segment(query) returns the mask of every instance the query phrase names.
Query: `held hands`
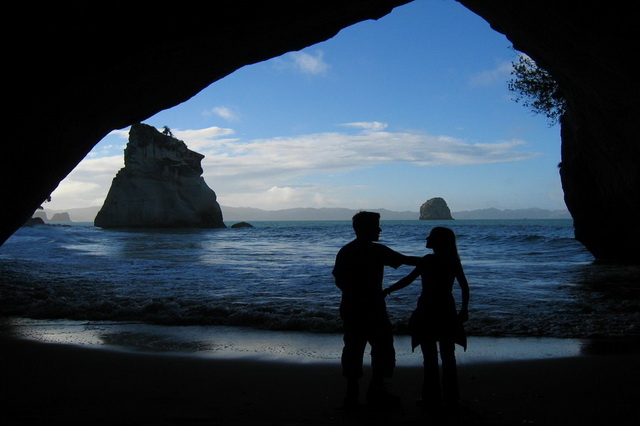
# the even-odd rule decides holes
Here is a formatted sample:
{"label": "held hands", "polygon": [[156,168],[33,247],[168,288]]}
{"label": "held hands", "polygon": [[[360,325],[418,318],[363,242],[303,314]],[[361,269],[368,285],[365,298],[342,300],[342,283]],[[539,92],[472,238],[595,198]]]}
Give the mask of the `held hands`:
{"label": "held hands", "polygon": [[382,295],[384,299],[387,295],[389,295],[394,291],[398,290],[406,286],[407,285],[402,285],[402,280],[399,281],[382,290]]}

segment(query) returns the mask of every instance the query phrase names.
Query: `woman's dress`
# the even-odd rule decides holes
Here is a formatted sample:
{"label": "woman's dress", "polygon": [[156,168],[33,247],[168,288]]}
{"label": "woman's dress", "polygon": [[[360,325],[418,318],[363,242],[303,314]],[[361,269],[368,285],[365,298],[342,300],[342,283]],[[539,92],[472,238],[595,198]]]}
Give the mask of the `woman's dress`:
{"label": "woman's dress", "polygon": [[422,343],[438,341],[452,341],[466,349],[467,345],[467,339],[463,324],[458,317],[455,301],[452,291],[456,275],[462,268],[459,260],[433,254],[423,256],[423,262],[419,267],[421,268],[422,292],[418,300],[417,306],[411,316],[408,326],[408,330],[411,336],[412,350]]}

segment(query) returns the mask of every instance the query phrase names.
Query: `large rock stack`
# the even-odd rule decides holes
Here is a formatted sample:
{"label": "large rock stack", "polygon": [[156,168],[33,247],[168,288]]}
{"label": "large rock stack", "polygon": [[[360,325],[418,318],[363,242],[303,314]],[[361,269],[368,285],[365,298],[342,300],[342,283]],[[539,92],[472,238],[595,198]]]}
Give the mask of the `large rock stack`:
{"label": "large rock stack", "polygon": [[125,167],[120,170],[114,178],[108,195],[94,222],[95,226],[106,228],[177,228],[181,227],[224,228],[222,213],[215,192],[207,186],[202,176],[201,161],[205,156],[188,149],[185,143],[168,134],[161,133],[153,127],[143,124],[133,124],[131,128],[125,154]]}
{"label": "large rock stack", "polygon": [[439,197],[435,197],[430,199],[420,206],[420,213],[419,220],[453,220],[450,210],[445,200]]}

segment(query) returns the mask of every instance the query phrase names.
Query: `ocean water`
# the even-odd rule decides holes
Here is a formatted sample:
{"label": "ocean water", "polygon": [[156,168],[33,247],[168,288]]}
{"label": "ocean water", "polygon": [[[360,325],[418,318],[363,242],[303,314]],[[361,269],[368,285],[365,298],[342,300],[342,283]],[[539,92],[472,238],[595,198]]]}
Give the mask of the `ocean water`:
{"label": "ocean water", "polygon": [[[16,324],[32,321],[53,324],[68,320],[96,327],[106,324],[134,324],[179,327],[186,331],[205,326],[240,327],[246,330],[275,330],[320,334],[341,332],[338,314],[340,295],[331,274],[336,252],[354,237],[349,221],[289,222],[253,222],[254,228],[202,230],[104,230],[85,223],[20,228],[0,249],[0,316]],[[455,230],[462,262],[471,287],[470,319],[466,326],[470,336],[517,338],[528,337],[573,339],[640,336],[640,271],[637,266],[620,266],[595,263],[590,253],[573,238],[572,220],[471,221],[382,221],[381,242],[408,255],[425,255],[424,239],[433,225],[445,225]],[[398,335],[402,336],[420,291],[420,280],[387,298],[388,309]],[[387,286],[411,271],[410,265],[394,270],[387,267],[385,280]]]}

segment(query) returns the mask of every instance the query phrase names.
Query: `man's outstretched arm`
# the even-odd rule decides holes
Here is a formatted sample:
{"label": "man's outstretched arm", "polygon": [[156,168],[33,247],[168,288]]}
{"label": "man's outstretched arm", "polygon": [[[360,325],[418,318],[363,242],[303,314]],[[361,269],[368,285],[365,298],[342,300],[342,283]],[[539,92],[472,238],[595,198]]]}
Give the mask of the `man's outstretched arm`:
{"label": "man's outstretched arm", "polygon": [[403,255],[404,261],[403,259],[403,264],[414,266],[417,266],[421,264],[422,258],[422,257],[413,256],[409,256]]}

